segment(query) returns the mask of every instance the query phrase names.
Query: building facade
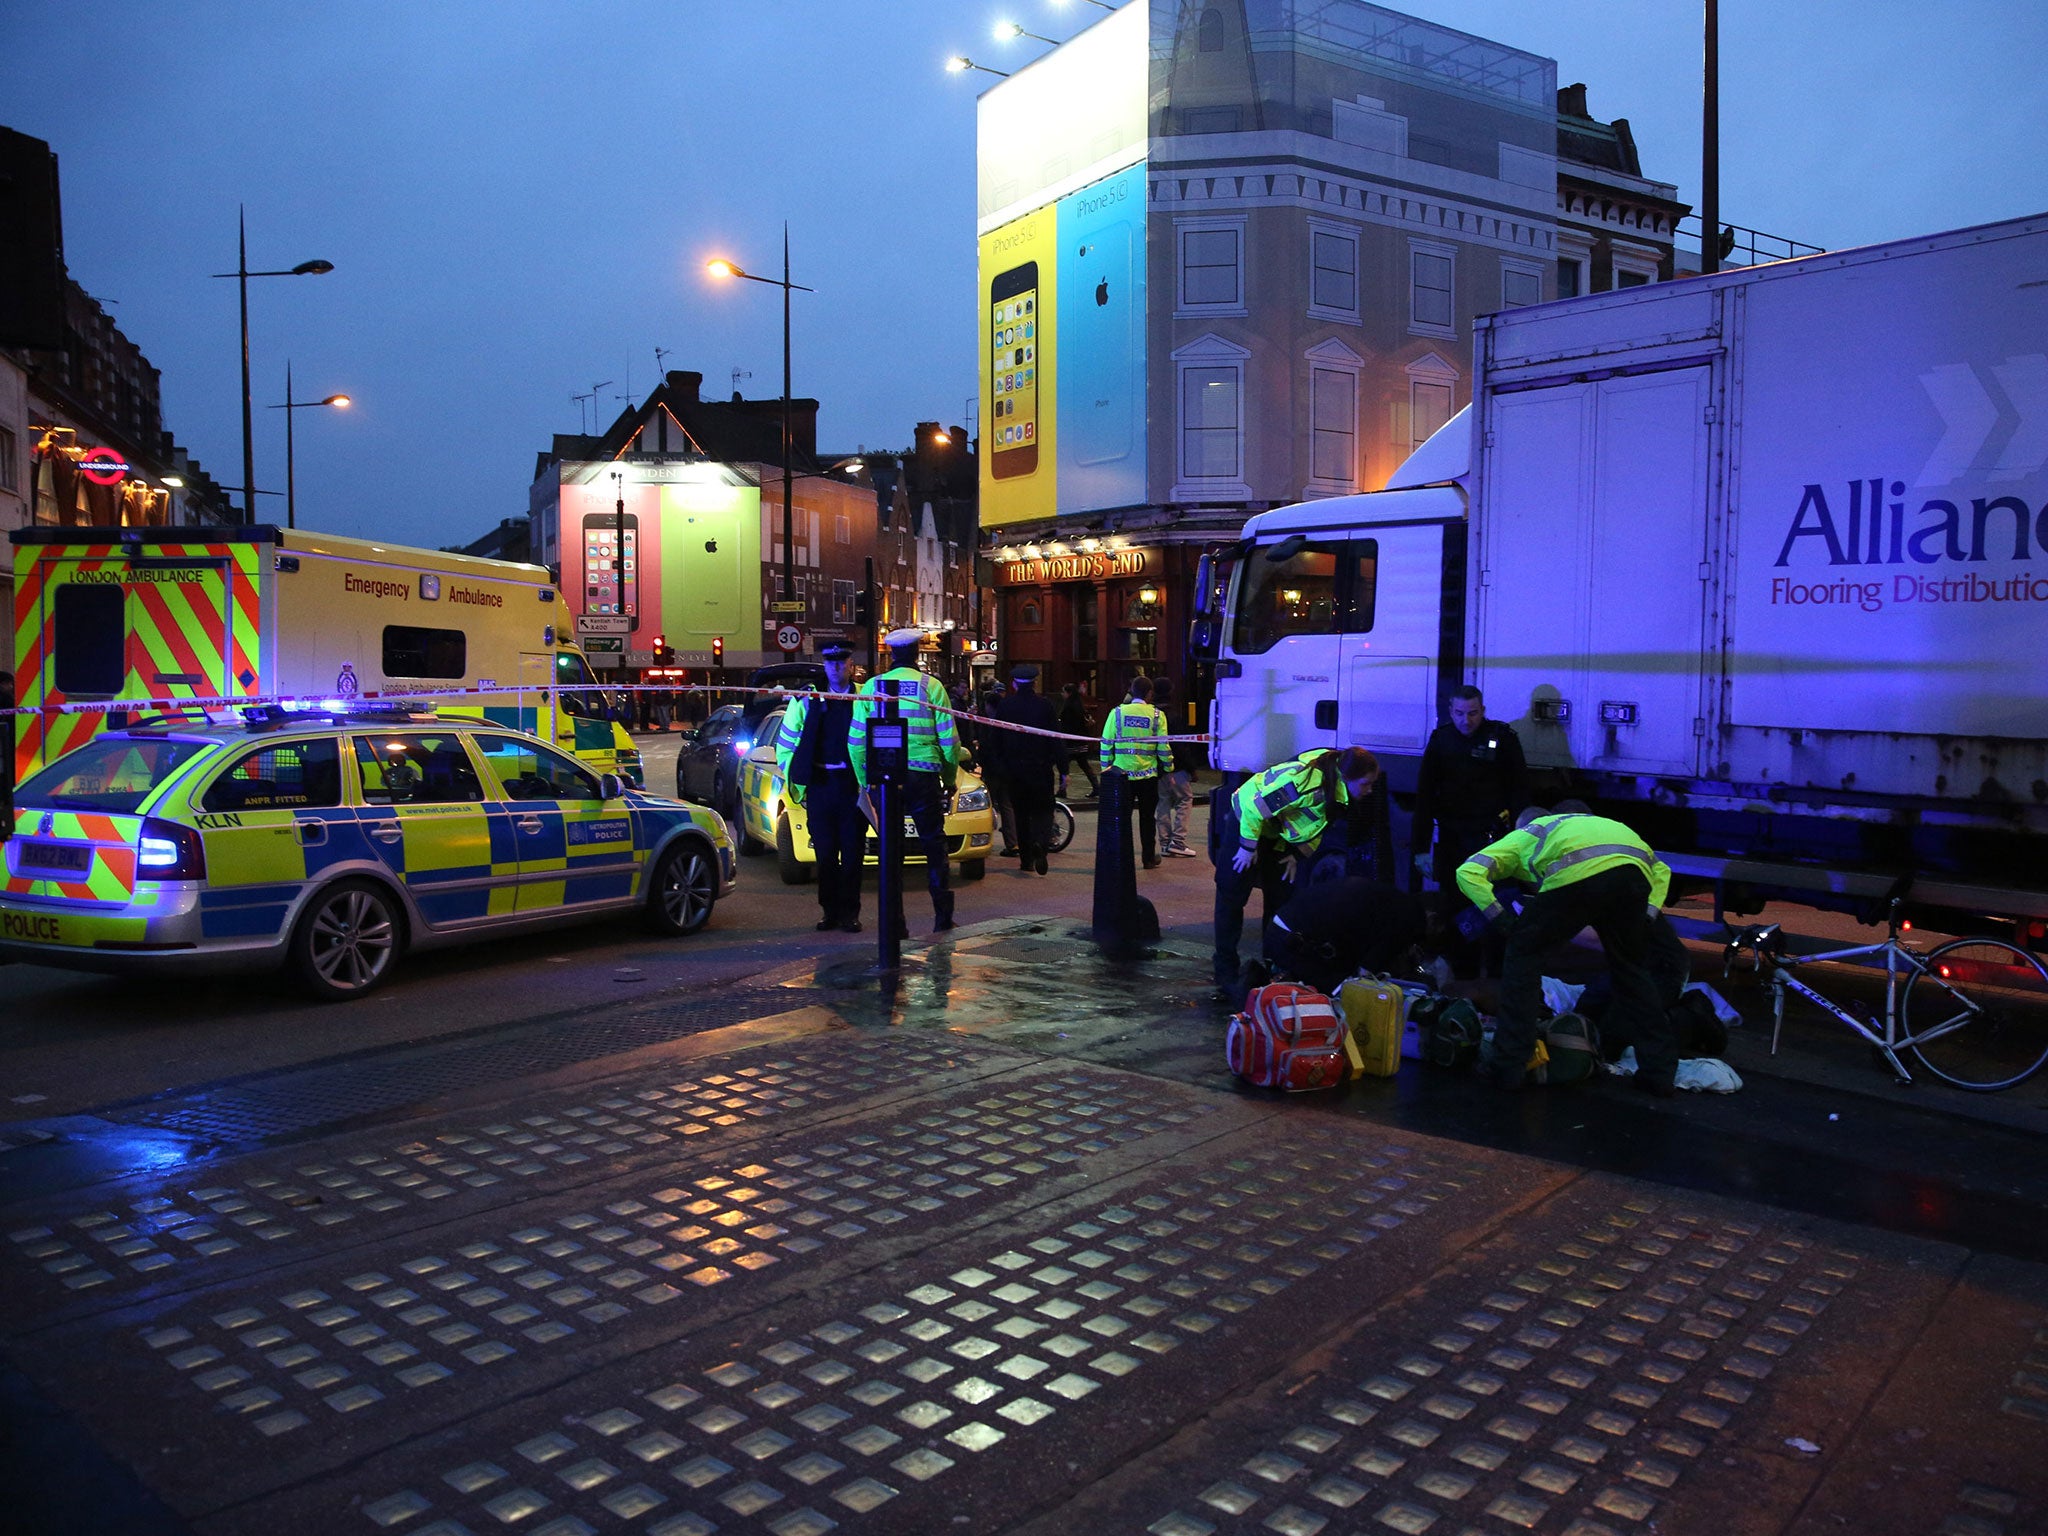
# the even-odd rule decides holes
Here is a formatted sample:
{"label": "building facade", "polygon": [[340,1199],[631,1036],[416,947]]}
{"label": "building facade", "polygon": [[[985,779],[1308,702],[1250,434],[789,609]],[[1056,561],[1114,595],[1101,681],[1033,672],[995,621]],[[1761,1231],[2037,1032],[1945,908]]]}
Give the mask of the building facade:
{"label": "building facade", "polygon": [[[978,127],[983,548],[993,561],[1003,647],[1113,703],[1135,672],[1186,673],[1184,641],[1200,551],[1233,541],[1248,516],[1272,506],[1374,487],[1470,399],[1473,320],[1481,314],[1556,298],[1567,228],[1585,281],[1640,261],[1668,276],[1673,189],[1643,179],[1625,126],[1561,113],[1554,61],[1357,0],[1147,0],[1111,14],[982,95]],[[1661,237],[1662,259],[1637,254]]]}

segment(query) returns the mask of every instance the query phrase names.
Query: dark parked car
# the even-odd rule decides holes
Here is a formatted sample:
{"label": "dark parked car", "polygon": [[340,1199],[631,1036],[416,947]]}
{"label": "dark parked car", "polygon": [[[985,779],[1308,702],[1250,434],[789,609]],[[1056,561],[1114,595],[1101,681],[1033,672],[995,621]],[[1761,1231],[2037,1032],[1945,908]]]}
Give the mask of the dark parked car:
{"label": "dark parked car", "polygon": [[730,820],[737,816],[739,767],[753,744],[752,732],[747,729],[744,705],[732,704],[719,707],[680,744],[676,762],[676,797],[711,806]]}

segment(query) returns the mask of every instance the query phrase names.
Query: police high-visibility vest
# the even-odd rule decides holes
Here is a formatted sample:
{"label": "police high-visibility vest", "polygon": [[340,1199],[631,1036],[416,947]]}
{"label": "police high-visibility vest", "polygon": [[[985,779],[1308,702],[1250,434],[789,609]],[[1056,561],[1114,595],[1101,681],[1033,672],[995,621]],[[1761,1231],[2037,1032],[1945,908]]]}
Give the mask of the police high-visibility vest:
{"label": "police high-visibility vest", "polygon": [[866,723],[885,714],[884,700],[892,696],[896,699],[898,716],[908,725],[909,761],[913,771],[946,772],[958,761],[958,741],[948,696],[940,681],[912,667],[896,667],[871,678],[862,687],[854,705],[848,746],[857,779],[864,788],[867,784]]}
{"label": "police high-visibility vest", "polygon": [[1119,769],[1132,779],[1152,779],[1171,769],[1170,750],[1164,742],[1156,739],[1168,735],[1169,726],[1163,713],[1148,703],[1133,701],[1117,706],[1107,718],[1101,736],[1101,757],[1104,768]]}
{"label": "police high-visibility vest", "polygon": [[1332,809],[1350,804],[1346,786],[1336,770],[1336,753],[1329,749],[1318,749],[1260,772],[1240,786],[1233,796],[1241,846],[1253,848],[1262,840],[1274,840],[1302,848],[1318,842],[1326,830]]}
{"label": "police high-visibility vest", "polygon": [[1641,869],[1650,883],[1649,904],[1660,908],[1668,893],[1671,872],[1638,835],[1623,823],[1592,815],[1569,813],[1538,818],[1474,854],[1459,867],[1456,877],[1459,888],[1490,921],[1503,911],[1492,890],[1503,879],[1535,884],[1539,892],[1559,888],[1613,868],[1628,866]]}

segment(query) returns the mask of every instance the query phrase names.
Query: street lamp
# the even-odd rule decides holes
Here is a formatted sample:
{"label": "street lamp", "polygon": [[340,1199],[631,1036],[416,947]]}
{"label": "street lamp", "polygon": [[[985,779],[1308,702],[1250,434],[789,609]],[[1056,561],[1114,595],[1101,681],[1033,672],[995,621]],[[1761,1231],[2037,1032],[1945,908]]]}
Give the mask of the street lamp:
{"label": "street lamp", "polygon": [[1057,41],[1028,31],[1019,24],[1012,21],[998,21],[993,28],[993,35],[997,41],[1007,41],[1022,37],[1057,47]]}
{"label": "street lamp", "polygon": [[794,601],[794,571],[792,473],[790,297],[793,291],[815,292],[811,288],[790,282],[788,229],[785,221],[783,236],[783,276],[780,280],[747,272],[729,259],[716,257],[706,263],[706,271],[715,277],[744,279],[779,287],[783,290],[783,375],[782,398],[783,558],[783,601]]}
{"label": "street lamp", "polygon": [[304,408],[329,407],[345,408],[352,403],[350,397],[344,394],[334,394],[321,399],[301,402],[293,399],[291,366],[288,360],[286,402],[268,408],[286,410],[287,439],[287,528],[295,528],[295,463],[293,421],[296,410]]}
{"label": "street lamp", "polygon": [[335,269],[332,263],[321,259],[305,261],[290,269],[252,271],[247,268],[245,211],[238,206],[238,267],[235,272],[212,274],[215,278],[236,278],[239,285],[242,371],[243,488],[246,521],[255,522],[252,423],[252,408],[247,280],[252,277],[323,275]]}
{"label": "street lamp", "polygon": [[[1087,2],[1107,11],[1113,11],[1118,8],[1106,0],[1087,0]],[[1055,5],[1064,4],[1066,0],[1052,0]]]}
{"label": "street lamp", "polygon": [[1001,71],[980,65],[963,55],[955,55],[946,60],[945,67],[948,72],[958,73],[972,70],[991,74],[1003,78],[1010,78],[1009,72]]}

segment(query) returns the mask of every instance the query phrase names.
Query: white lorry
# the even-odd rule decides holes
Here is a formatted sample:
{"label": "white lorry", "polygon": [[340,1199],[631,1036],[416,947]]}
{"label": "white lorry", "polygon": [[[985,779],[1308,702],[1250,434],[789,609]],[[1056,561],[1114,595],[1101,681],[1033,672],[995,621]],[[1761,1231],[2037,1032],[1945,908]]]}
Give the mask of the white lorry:
{"label": "white lorry", "polygon": [[1919,908],[2009,917],[2037,944],[2048,912],[2048,215],[1499,313],[1476,323],[1474,403],[1413,453],[1384,490],[1281,507],[1258,516],[1200,580],[1194,649],[1215,658],[1214,764],[1233,779],[1317,745],[1366,745],[1383,759],[1396,792],[1406,790],[1448,689],[1469,680],[1517,731],[1537,777],[1639,827],[1683,877],[1712,883],[1728,912],[1752,911],[1769,894],[1855,910],[1907,872]]}

